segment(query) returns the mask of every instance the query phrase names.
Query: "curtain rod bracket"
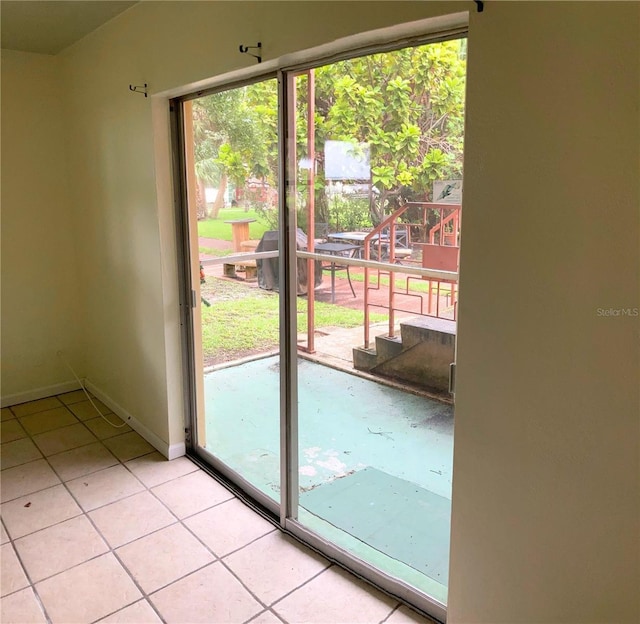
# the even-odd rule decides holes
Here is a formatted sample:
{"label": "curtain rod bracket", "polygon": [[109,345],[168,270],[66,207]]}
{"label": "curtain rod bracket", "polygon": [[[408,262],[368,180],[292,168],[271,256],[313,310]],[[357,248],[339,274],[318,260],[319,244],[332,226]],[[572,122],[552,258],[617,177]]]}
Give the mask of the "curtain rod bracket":
{"label": "curtain rod bracket", "polygon": [[[240,43],[239,48],[240,53],[247,53],[257,59],[257,62],[260,63],[262,62],[261,48],[262,48],[261,42],[259,42],[254,46],[244,46]],[[256,49],[260,51],[258,55],[248,52],[249,49]]]}
{"label": "curtain rod bracket", "polygon": [[481,0],[474,0],[477,6],[477,12],[479,13],[483,12],[484,8],[484,2]]}
{"label": "curtain rod bracket", "polygon": [[129,85],[129,90],[136,93],[143,93],[146,99],[148,96],[147,88],[148,86],[146,82],[143,86],[137,86]]}

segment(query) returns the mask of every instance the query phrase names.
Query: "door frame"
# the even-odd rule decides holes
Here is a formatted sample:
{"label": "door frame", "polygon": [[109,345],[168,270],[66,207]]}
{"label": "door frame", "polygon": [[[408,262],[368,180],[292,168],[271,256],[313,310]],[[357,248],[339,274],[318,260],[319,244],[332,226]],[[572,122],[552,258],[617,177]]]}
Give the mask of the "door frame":
{"label": "door frame", "polygon": [[[446,622],[446,605],[408,584],[385,573],[303,526],[297,519],[298,497],[298,413],[296,295],[287,285],[294,283],[297,269],[295,208],[289,200],[289,194],[294,188],[295,152],[292,148],[287,114],[294,106],[291,84],[295,76],[304,71],[338,61],[415,46],[468,37],[468,12],[447,16],[451,18],[444,29],[440,20],[433,20],[434,30],[424,29],[423,34],[406,37],[392,36],[386,41],[356,45],[328,53],[323,50],[315,55],[300,52],[300,59],[308,55],[308,60],[292,63],[276,64],[275,69],[255,74],[250,78],[220,83],[214,87],[189,93],[170,100],[171,137],[179,282],[179,296],[184,386],[185,440],[188,454],[215,477],[231,487],[244,499],[287,533],[388,594],[418,609],[442,622]],[[192,99],[262,81],[277,78],[279,103],[278,124],[279,147],[278,196],[279,218],[279,283],[285,286],[280,291],[280,504],[258,490],[238,473],[210,454],[197,447],[197,429],[198,401],[196,383],[198,368],[195,358],[194,316],[200,305],[194,295],[186,172],[183,103]],[[359,35],[345,39],[359,41]]]}

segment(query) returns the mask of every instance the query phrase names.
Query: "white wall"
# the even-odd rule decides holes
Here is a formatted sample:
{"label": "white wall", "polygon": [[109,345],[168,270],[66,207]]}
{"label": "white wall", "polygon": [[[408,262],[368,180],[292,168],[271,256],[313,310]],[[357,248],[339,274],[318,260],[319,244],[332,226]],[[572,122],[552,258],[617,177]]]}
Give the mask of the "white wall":
{"label": "white wall", "polygon": [[[175,258],[170,171],[158,163],[167,139],[156,132],[166,120],[153,99],[129,92],[128,86],[149,83],[151,95],[256,64],[254,60],[238,52],[238,44],[262,41],[265,60],[331,41],[338,37],[388,25],[424,18],[427,12],[423,3],[377,3],[375,12],[365,3],[340,3],[340,20],[334,19],[337,3],[249,2],[144,2],[132,8],[60,55],[64,63],[69,110],[70,164],[75,177],[71,190],[77,226],[80,232],[82,282],[86,298],[87,350],[86,377],[119,406],[171,447],[183,441],[182,397]],[[434,16],[445,4],[435,3],[427,7]]]}
{"label": "white wall", "polygon": [[169,444],[179,440],[181,431],[175,327],[175,274],[171,269],[169,178],[161,162],[154,168],[154,131],[162,133],[163,122],[152,118],[150,101],[127,91],[128,84],[149,82],[153,94],[249,65],[236,46],[261,40],[268,58],[317,45],[351,33],[463,9],[471,10],[465,170],[465,216],[462,252],[449,621],[454,623],[633,622],[639,621],[639,407],[638,318],[598,316],[597,309],[639,307],[639,155],[638,22],[640,7],[637,3],[485,3],[485,12],[476,14],[472,3],[143,2],[63,54],[70,108],[72,192],[87,304],[87,376]]}
{"label": "white wall", "polygon": [[76,238],[79,234],[73,221],[68,189],[69,183],[66,154],[66,136],[67,122],[63,105],[64,88],[61,82],[60,59],[48,56],[2,50],[2,358],[1,389],[3,405],[50,394],[73,377],[56,356],[57,350],[63,350],[82,375],[84,334],[82,319],[83,299],[79,296],[78,265]]}
{"label": "white wall", "polygon": [[640,308],[639,220],[640,216],[639,3],[490,3],[483,14],[475,16],[470,30],[465,165],[465,203],[461,264],[458,388],[456,410],[450,612],[453,622],[640,622],[639,448],[640,434],[639,318],[599,316],[598,308]]}

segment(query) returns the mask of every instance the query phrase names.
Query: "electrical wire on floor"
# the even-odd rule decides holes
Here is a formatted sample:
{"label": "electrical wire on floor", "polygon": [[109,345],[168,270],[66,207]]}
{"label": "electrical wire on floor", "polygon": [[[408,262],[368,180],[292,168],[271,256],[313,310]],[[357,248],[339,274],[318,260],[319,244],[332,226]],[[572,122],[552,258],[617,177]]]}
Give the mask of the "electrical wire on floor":
{"label": "electrical wire on floor", "polygon": [[75,371],[69,363],[64,356],[62,351],[57,351],[56,355],[61,359],[71,372],[92,405],[100,417],[104,420],[111,426],[115,428],[121,428],[127,425],[127,423],[123,422],[120,424],[114,424],[102,414],[100,410],[94,402],[91,396],[87,390],[82,380],[78,376]]}

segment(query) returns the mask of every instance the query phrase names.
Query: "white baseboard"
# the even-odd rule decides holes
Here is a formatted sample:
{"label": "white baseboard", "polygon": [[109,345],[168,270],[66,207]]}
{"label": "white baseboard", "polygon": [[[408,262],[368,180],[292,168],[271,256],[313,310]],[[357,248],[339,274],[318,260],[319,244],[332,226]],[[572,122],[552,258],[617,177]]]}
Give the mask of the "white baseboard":
{"label": "white baseboard", "polygon": [[80,386],[76,380],[71,381],[44,387],[38,388],[20,393],[16,393],[11,395],[1,396],[0,401],[1,408],[7,407],[30,401],[46,398],[56,395],[80,389]]}
{"label": "white baseboard", "polygon": [[175,444],[168,446],[168,452],[166,456],[168,460],[172,460],[182,456],[186,455],[186,448],[185,441],[181,443]]}
{"label": "white baseboard", "polygon": [[85,383],[87,389],[114,412],[118,416],[155,448],[164,456],[169,460],[185,455],[186,451],[186,447],[184,442],[170,445],[159,437],[98,388],[91,382],[88,379]]}
{"label": "white baseboard", "polygon": [[[186,446],[184,442],[170,445],[160,438],[87,379],[85,386],[92,393],[164,456],[169,460],[184,456],[186,452]],[[46,398],[56,395],[80,389],[79,383],[75,380],[1,397],[0,401],[1,407],[7,407],[30,401]]]}

